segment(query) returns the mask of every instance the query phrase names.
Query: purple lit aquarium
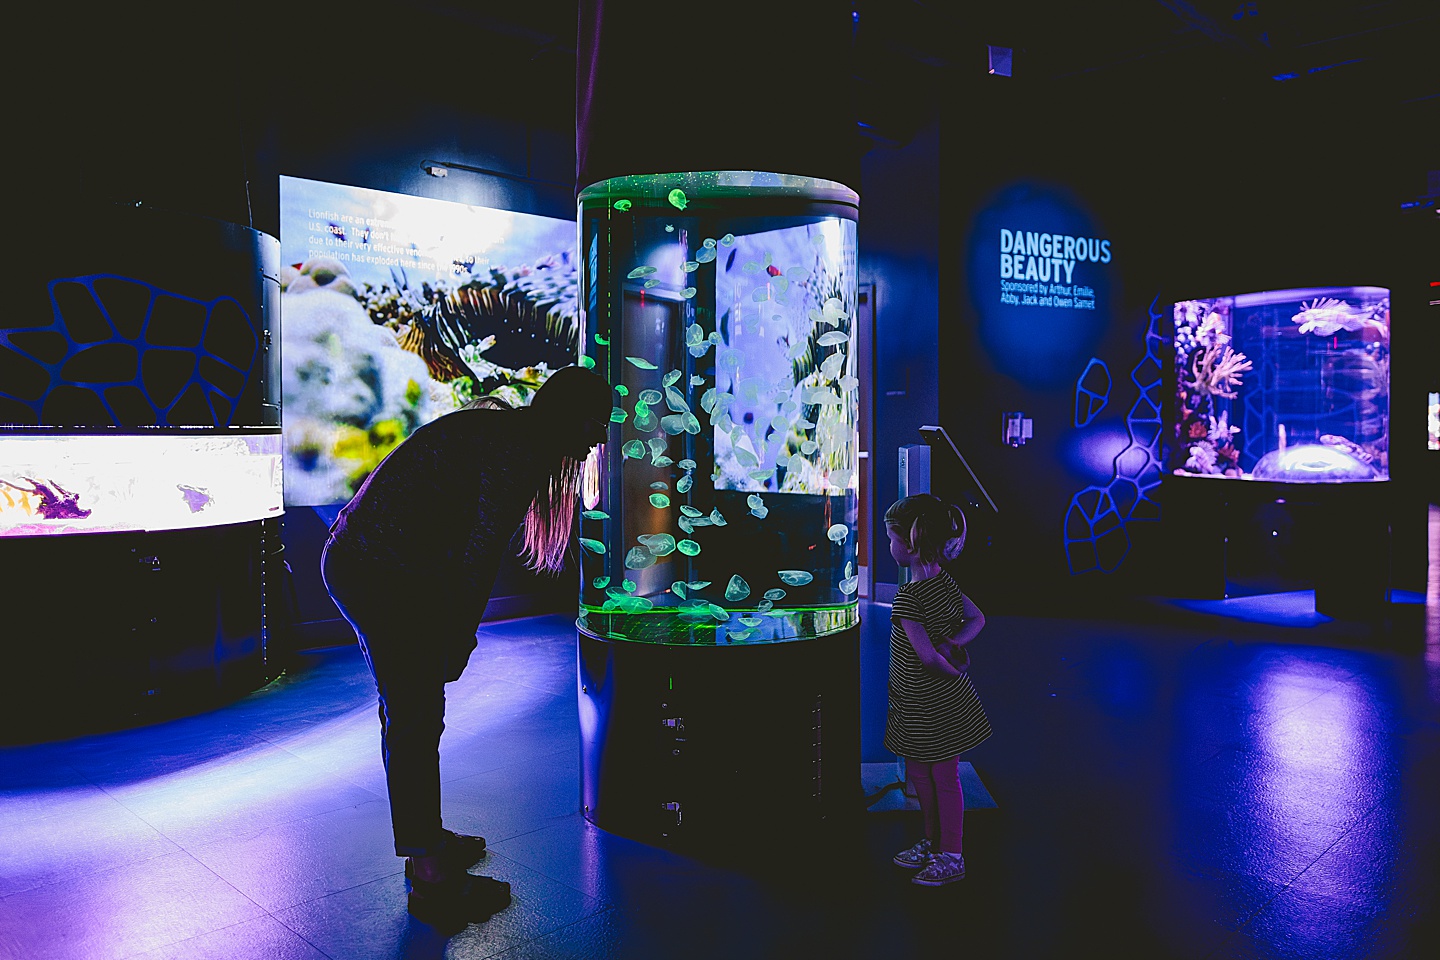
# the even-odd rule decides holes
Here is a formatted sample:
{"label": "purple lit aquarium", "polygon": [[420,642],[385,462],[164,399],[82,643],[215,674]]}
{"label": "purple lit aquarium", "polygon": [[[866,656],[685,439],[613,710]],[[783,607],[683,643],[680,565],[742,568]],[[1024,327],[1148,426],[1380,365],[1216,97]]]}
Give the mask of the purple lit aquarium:
{"label": "purple lit aquarium", "polygon": [[1178,302],[1173,305],[1176,399],[1169,466],[1175,475],[1300,483],[1343,483],[1388,480],[1390,323],[1389,289],[1359,286],[1278,290]]}

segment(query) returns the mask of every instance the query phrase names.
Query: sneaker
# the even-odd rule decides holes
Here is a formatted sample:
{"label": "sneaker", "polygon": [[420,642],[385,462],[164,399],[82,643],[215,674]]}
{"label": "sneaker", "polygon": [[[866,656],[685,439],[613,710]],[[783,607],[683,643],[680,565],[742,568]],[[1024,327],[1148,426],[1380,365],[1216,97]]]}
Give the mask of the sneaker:
{"label": "sneaker", "polygon": [[921,869],[931,860],[931,842],[927,839],[922,839],[910,848],[897,854],[893,858],[893,862],[898,866],[910,869]]}
{"label": "sneaker", "polygon": [[910,880],[915,884],[929,886],[941,886],[965,878],[965,863],[962,855],[942,852],[932,854],[928,864]]}

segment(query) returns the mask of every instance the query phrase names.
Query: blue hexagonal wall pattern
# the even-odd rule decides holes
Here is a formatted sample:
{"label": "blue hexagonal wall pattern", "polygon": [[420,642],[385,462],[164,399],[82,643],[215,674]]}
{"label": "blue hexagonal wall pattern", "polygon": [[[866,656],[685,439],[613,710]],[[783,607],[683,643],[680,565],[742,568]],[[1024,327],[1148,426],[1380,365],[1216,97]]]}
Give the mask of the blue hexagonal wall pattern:
{"label": "blue hexagonal wall pattern", "polygon": [[[1088,486],[1073,496],[1065,517],[1063,535],[1067,561],[1072,575],[1094,571],[1110,573],[1119,567],[1132,548],[1127,523],[1159,520],[1159,504],[1149,496],[1161,482],[1161,395],[1163,375],[1159,354],[1162,342],[1157,326],[1162,315],[1156,311],[1158,295],[1150,306],[1144,355],[1129,374],[1139,394],[1125,419],[1129,442],[1113,459],[1111,480],[1103,486]],[[1096,396],[1092,367],[1101,361],[1092,360],[1076,383],[1077,427],[1090,423],[1109,398]],[[1080,411],[1094,411],[1081,423]]]}
{"label": "blue hexagonal wall pattern", "polygon": [[36,426],[229,426],[261,350],[248,312],[233,296],[200,301],[139,280],[113,274],[96,274],[54,280],[48,284],[52,315],[47,325],[0,327],[0,401],[9,420],[18,422],[17,414],[27,407]]}

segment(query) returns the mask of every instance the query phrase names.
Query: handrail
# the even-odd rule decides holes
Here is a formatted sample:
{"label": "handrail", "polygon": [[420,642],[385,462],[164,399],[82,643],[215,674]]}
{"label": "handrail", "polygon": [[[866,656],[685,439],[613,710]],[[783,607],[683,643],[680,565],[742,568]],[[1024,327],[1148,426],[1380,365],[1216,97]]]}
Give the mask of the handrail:
{"label": "handrail", "polygon": [[923,425],[918,429],[922,436],[931,447],[941,446],[941,441],[954,455],[965,469],[974,485],[997,516],[1000,512],[998,507],[952,439],[941,425]]}

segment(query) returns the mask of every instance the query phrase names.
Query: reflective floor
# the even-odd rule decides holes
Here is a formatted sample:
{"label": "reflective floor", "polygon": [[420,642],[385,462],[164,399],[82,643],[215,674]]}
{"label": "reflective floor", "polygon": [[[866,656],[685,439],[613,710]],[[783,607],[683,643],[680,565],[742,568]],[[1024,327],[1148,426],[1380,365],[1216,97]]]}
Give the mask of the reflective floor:
{"label": "reflective floor", "polygon": [[[492,853],[477,870],[512,882],[515,899],[509,910],[448,940],[406,916],[401,862],[392,856],[371,683],[355,650],[329,651],[241,702],[199,717],[67,742],[0,750],[0,958],[344,959],[408,957],[922,957],[939,945],[977,957],[1375,958],[1433,956],[1440,939],[1440,635],[1434,584],[1430,601],[1389,635],[1305,615],[1303,596],[1279,603],[1294,616],[1148,605],[1107,621],[993,617],[974,654],[974,675],[997,734],[968,756],[997,804],[966,818],[967,880],[943,889],[913,887],[888,858],[919,836],[916,812],[868,813],[851,842],[822,857],[758,845],[739,868],[714,866],[605,834],[579,817],[573,628],[561,616],[487,624],[466,676],[452,687],[443,761],[448,825],[488,836]],[[866,605],[863,650],[864,760],[882,761],[887,607]]]}

